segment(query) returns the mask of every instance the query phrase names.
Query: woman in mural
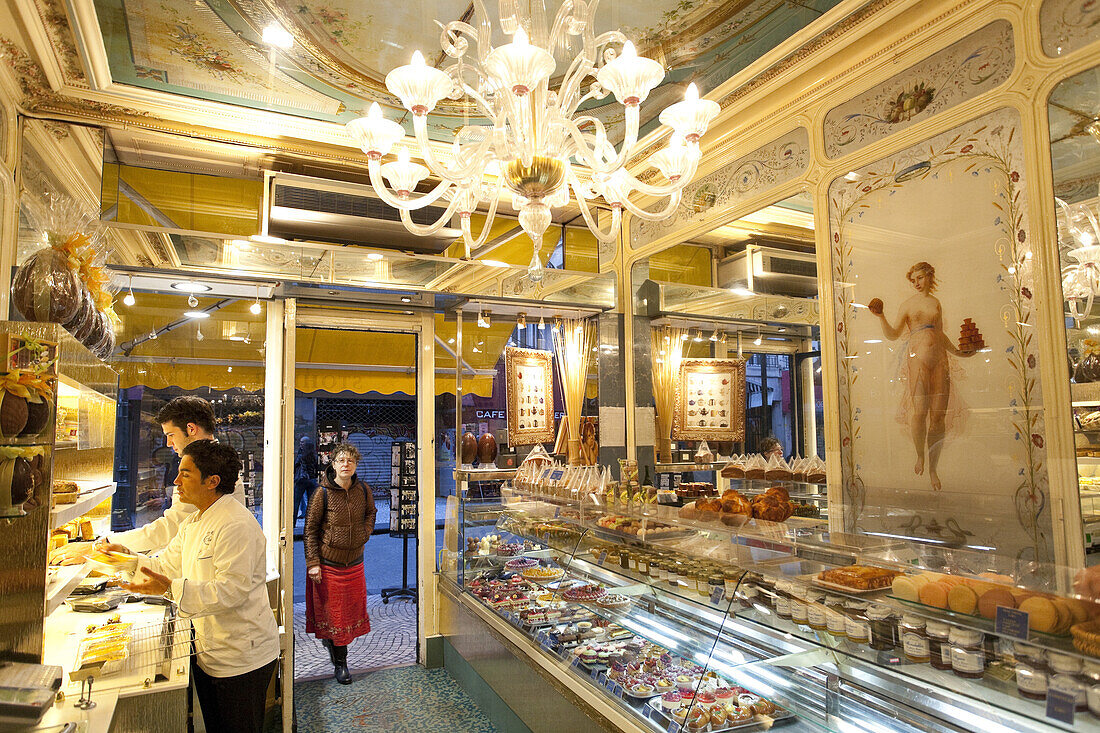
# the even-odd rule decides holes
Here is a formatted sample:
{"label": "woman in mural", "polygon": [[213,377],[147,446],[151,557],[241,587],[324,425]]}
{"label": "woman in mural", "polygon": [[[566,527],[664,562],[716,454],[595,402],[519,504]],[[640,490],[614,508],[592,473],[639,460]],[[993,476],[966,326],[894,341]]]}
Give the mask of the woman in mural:
{"label": "woman in mural", "polygon": [[892,341],[907,333],[906,350],[902,355],[899,377],[905,387],[898,413],[898,421],[908,426],[917,457],[913,472],[923,476],[927,464],[929,478],[934,491],[943,488],[937,471],[944,440],[954,415],[960,412],[952,390],[949,355],[965,357],[975,353],[960,351],[943,330],[943,315],[940,301],[933,294],[936,288],[935,270],[931,264],[921,261],[908,268],[907,279],[917,292],[901,304],[897,325],[892,325],[884,314],[882,301],[876,297],[868,305],[870,312],[878,318],[885,338]]}

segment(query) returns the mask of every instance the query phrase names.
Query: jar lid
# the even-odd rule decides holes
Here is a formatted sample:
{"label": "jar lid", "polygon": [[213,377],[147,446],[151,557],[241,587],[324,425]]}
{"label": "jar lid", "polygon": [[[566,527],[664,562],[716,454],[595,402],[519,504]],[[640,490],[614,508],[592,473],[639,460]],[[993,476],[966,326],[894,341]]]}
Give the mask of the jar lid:
{"label": "jar lid", "polygon": [[916,627],[924,627],[926,622],[924,618],[915,614],[907,613],[903,613],[902,620],[904,625]]}
{"label": "jar lid", "polygon": [[966,646],[974,646],[980,644],[984,641],[984,636],[983,632],[971,629],[959,627],[955,627],[950,630],[949,638],[951,643]]}
{"label": "jar lid", "polygon": [[1082,667],[1082,660],[1072,655],[1052,652],[1049,655],[1049,662],[1052,669],[1058,673],[1075,674],[1081,671]]}
{"label": "jar lid", "polygon": [[849,600],[845,602],[845,607],[850,610],[857,611],[864,611],[870,607],[870,603],[866,601],[854,600]]}
{"label": "jar lid", "polygon": [[951,630],[951,626],[949,623],[932,620],[928,620],[926,624],[926,630],[929,635],[933,635],[940,638],[948,638]]}
{"label": "jar lid", "polygon": [[891,618],[893,616],[893,612],[890,607],[882,605],[872,605],[868,610],[867,614],[869,619],[874,620],[883,620]]}

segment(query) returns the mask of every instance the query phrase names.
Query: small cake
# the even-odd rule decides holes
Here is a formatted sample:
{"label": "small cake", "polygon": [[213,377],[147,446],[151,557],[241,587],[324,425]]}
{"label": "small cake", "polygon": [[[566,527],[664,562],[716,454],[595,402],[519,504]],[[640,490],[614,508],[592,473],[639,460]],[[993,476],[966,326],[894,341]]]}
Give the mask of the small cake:
{"label": "small cake", "polygon": [[715,706],[716,698],[712,692],[708,691],[701,691],[696,697],[696,703],[704,709],[709,711],[713,707]]}
{"label": "small cake", "polygon": [[716,705],[709,708],[710,722],[713,730],[718,730],[727,724],[727,714],[724,706]]}
{"label": "small cake", "polygon": [[716,689],[714,694],[717,703],[724,706],[725,705],[735,702],[735,694],[731,688],[722,686]]}
{"label": "small cake", "polygon": [[961,326],[958,347],[959,351],[966,353],[971,353],[985,348],[984,339],[977,327],[970,318],[966,318]]}
{"label": "small cake", "polygon": [[661,698],[661,707],[667,712],[677,709],[681,706],[681,697],[679,693],[675,691],[664,692]]}

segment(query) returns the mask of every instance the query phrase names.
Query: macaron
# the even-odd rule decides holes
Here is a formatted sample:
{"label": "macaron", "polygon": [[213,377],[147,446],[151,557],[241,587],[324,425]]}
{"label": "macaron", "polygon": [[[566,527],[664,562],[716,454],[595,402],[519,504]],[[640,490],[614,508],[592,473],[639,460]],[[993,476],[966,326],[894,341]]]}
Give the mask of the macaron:
{"label": "macaron", "polygon": [[1051,600],[1040,596],[1034,596],[1027,599],[1020,604],[1019,609],[1029,614],[1029,627],[1036,631],[1048,633],[1055,629],[1058,621],[1058,614],[1055,606]]}
{"label": "macaron", "polygon": [[948,593],[948,608],[953,611],[960,613],[969,614],[975,613],[977,607],[978,597],[975,591],[967,585],[960,584],[952,587]]}
{"label": "macaron", "polygon": [[1014,609],[1017,605],[1016,600],[1012,593],[1002,588],[995,588],[982,594],[978,600],[978,610],[981,616],[993,620],[996,616],[996,607],[1003,606]]}
{"label": "macaron", "polygon": [[893,580],[892,589],[892,595],[902,600],[917,602],[919,601],[919,587],[916,581],[912,578],[908,576],[898,576]]}
{"label": "macaron", "polygon": [[919,601],[927,605],[943,609],[947,609],[949,589],[947,585],[941,582],[934,582],[928,584],[919,590]]}

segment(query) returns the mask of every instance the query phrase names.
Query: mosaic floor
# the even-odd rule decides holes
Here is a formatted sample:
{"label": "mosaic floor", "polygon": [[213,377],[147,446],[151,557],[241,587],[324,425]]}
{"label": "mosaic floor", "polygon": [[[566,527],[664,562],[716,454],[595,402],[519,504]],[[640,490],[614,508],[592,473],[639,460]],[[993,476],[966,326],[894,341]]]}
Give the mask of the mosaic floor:
{"label": "mosaic floor", "polygon": [[385,669],[355,677],[352,685],[342,686],[331,679],[300,682],[295,685],[295,705],[298,731],[313,733],[325,731],[375,731],[379,733],[467,733],[493,733],[497,730],[444,669],[428,670],[416,665],[394,669]]}
{"label": "mosaic floor", "polygon": [[[368,613],[371,624],[371,632],[353,641],[348,650],[348,665],[351,672],[372,670],[387,667],[416,664],[416,604],[402,599],[391,600],[389,604],[383,604],[380,595],[370,595],[368,599]],[[295,662],[295,681],[333,676],[333,669],[327,651],[318,639],[305,632],[305,602],[294,605]]]}

